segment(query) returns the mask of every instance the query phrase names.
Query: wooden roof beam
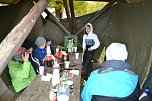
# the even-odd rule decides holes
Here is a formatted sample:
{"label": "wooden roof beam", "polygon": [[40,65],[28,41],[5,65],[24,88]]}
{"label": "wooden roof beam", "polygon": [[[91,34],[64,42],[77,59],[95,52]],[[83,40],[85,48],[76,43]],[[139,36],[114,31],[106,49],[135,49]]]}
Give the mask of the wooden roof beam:
{"label": "wooden roof beam", "polygon": [[46,19],[51,20],[66,34],[70,33],[60,21],[60,20],[51,13],[46,9],[45,10],[46,15],[47,13],[47,17],[44,19],[48,20]]}
{"label": "wooden roof beam", "polygon": [[31,31],[38,18],[47,6],[49,4],[50,0],[40,0],[39,2],[35,4],[29,12],[20,22],[20,23],[17,24],[1,43],[0,46],[0,74],[2,73],[8,62],[19,48],[20,48],[22,44]]}

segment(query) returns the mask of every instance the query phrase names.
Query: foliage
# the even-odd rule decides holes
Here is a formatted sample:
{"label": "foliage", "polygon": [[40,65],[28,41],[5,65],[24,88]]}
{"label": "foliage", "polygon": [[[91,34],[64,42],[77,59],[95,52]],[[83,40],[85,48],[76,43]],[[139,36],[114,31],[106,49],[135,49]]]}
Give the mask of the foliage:
{"label": "foliage", "polygon": [[92,2],[90,3],[89,4],[89,5],[87,9],[88,11],[88,13],[90,13],[100,10],[106,5],[107,5],[107,2]]}
{"label": "foliage", "polygon": [[[107,3],[105,2],[94,2],[80,1],[74,1],[74,5],[75,13],[76,16],[80,16],[90,13],[94,12],[103,8]],[[48,7],[58,9],[60,9],[60,13],[63,13],[64,11],[64,7],[63,0],[51,0],[51,1]]]}
{"label": "foliage", "polygon": [[75,1],[74,3],[75,15],[77,16],[81,16],[87,14],[92,13],[96,11],[100,10],[108,3],[106,2],[93,2],[79,1]]}
{"label": "foliage", "polygon": [[60,8],[60,13],[63,13],[64,9],[64,7],[63,0],[51,0],[51,1],[48,6],[50,8],[56,8],[54,9],[59,10]]}
{"label": "foliage", "polygon": [[74,1],[74,5],[75,13],[76,16],[80,16],[84,15],[88,13],[87,7],[89,6],[87,2],[85,1]]}
{"label": "foliage", "polygon": [[4,4],[0,3],[0,6],[8,6],[10,4]]}

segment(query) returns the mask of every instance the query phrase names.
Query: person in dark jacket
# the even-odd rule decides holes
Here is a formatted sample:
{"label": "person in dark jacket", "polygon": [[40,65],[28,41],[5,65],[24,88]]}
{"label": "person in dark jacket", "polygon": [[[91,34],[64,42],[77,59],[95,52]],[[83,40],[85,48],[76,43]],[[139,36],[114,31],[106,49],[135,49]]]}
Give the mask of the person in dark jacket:
{"label": "person in dark jacket", "polygon": [[90,68],[91,62],[95,53],[95,50],[100,46],[100,42],[97,35],[93,32],[93,27],[91,23],[87,23],[85,26],[85,32],[83,36],[83,42],[82,46],[84,55],[83,56],[83,67],[85,74],[84,76],[86,77],[83,79],[87,80],[88,78],[88,77],[92,71],[92,70],[91,66]]}
{"label": "person in dark jacket", "polygon": [[106,50],[106,58],[107,60],[103,63],[101,64],[100,68],[92,72],[85,85],[81,94],[82,100],[85,101],[138,101],[139,88],[138,81],[138,76],[132,71],[131,70],[131,65],[124,61],[127,59],[128,53],[125,45],[120,43],[112,43]]}
{"label": "person in dark jacket", "polygon": [[34,69],[36,74],[39,74],[39,70],[40,64],[37,54],[33,51],[34,45],[31,40],[27,39],[26,38],[23,44],[22,43],[22,47],[23,47],[28,51],[29,55],[29,60],[31,63]]}
{"label": "person in dark jacket", "polygon": [[52,39],[46,38],[46,46],[50,46],[52,56],[53,55],[55,55],[55,52],[53,44],[51,40]]}

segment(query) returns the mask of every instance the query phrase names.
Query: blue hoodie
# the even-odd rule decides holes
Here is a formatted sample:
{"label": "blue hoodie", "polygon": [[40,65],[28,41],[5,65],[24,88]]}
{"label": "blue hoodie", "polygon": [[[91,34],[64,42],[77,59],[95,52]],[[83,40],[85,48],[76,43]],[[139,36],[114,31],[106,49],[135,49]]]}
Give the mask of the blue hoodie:
{"label": "blue hoodie", "polygon": [[[98,95],[112,97],[116,97],[121,98],[126,97],[132,94],[136,87],[138,80],[138,76],[136,74],[129,72],[125,71],[125,69],[123,70],[118,70],[118,68],[116,70],[114,69],[109,71],[103,72],[99,72],[100,70],[98,69],[92,72],[85,85],[81,94],[83,101],[91,101],[92,97],[92,95]],[[116,67],[121,67],[118,65],[121,64],[117,61],[113,61],[113,64],[110,60],[110,62],[106,61],[102,67],[103,68],[105,67],[107,70],[107,64],[109,68],[110,67],[112,66]],[[126,62],[119,61],[121,62],[121,63],[126,64]],[[122,64],[120,65],[123,66]],[[103,70],[105,70],[104,68]],[[113,65],[114,64],[116,65]]]}
{"label": "blue hoodie", "polygon": [[44,49],[36,48],[35,51],[38,56],[39,62],[40,60],[40,65],[43,66],[44,64],[43,58],[44,59],[46,55],[46,49]]}

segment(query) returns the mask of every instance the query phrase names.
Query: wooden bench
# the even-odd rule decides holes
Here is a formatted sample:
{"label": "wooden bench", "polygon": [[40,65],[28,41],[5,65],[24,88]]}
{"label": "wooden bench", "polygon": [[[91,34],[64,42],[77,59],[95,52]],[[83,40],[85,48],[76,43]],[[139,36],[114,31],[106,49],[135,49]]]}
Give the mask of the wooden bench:
{"label": "wooden bench", "polygon": [[15,92],[15,91],[12,85],[11,79],[8,68],[7,66],[2,73],[1,75],[0,82],[0,101],[14,101],[18,98],[16,97],[19,97],[20,94]]}

